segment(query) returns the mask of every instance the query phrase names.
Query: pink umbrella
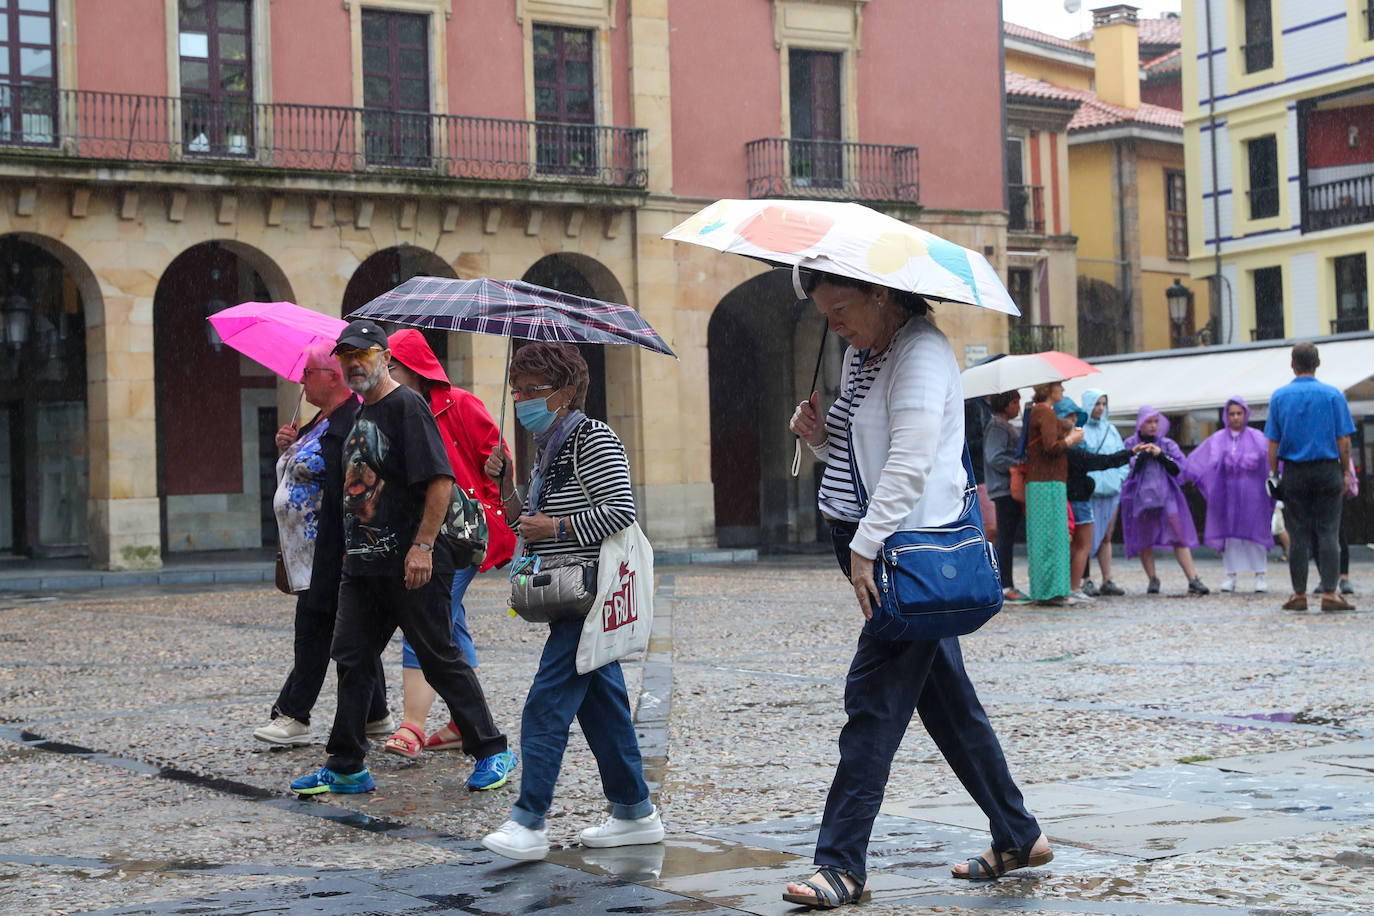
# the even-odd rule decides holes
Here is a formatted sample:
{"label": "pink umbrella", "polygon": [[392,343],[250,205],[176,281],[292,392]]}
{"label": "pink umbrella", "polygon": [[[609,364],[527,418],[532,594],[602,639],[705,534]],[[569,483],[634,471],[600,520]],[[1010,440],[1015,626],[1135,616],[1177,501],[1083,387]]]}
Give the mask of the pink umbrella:
{"label": "pink umbrella", "polygon": [[334,342],[348,322],[289,302],[246,302],[220,311],[208,318],[224,343],[288,380],[302,382],[306,359],[306,348],[318,341]]}
{"label": "pink umbrella", "polygon": [[1059,381],[1101,372],[1090,364],[1074,356],[1058,351],[1052,350],[1034,354],[1006,356],[968,368],[960,374],[965,399],[1051,382]]}

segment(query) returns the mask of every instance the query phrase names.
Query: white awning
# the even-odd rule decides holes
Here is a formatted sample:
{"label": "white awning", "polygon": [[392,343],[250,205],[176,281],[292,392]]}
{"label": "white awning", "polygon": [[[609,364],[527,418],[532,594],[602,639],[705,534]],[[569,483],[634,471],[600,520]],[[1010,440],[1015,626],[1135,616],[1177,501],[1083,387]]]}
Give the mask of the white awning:
{"label": "white awning", "polygon": [[[1148,405],[1166,414],[1206,412],[1211,420],[1230,397],[1239,395],[1253,408],[1254,419],[1262,419],[1272,392],[1293,379],[1290,342],[1274,346],[1211,347],[1182,351],[1161,351],[1143,356],[1088,359],[1101,373],[1066,381],[1065,393],[1081,403],[1083,391],[1092,387],[1108,393],[1111,418],[1116,422],[1134,421],[1140,406]],[[1374,411],[1374,334],[1357,338],[1317,341],[1320,361],[1317,378],[1344,391],[1357,420]]]}

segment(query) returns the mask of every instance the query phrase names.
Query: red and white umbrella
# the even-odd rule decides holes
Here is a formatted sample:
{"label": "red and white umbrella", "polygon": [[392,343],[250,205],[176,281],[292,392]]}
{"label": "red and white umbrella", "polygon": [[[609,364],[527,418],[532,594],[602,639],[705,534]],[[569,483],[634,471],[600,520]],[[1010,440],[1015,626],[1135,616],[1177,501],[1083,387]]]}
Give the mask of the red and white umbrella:
{"label": "red and white umbrella", "polygon": [[964,370],[961,374],[961,381],[966,399],[1094,374],[1101,371],[1081,359],[1059,351],[1050,350],[1034,354],[1005,356]]}

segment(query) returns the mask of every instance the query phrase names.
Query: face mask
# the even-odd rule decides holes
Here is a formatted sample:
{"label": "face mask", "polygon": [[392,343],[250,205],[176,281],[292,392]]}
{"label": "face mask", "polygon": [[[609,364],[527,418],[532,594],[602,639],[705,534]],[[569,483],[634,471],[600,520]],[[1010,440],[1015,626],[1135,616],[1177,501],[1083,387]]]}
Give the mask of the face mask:
{"label": "face mask", "polygon": [[557,416],[555,412],[550,410],[547,405],[547,397],[519,401],[515,405],[517,419],[524,428],[536,435],[543,433],[552,425]]}

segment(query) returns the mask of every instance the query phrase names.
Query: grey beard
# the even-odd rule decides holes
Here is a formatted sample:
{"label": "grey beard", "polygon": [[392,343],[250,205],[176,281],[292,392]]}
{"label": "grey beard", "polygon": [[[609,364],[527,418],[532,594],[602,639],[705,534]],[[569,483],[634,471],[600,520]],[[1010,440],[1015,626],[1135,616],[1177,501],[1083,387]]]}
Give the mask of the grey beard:
{"label": "grey beard", "polygon": [[380,382],[383,374],[386,370],[386,366],[379,362],[376,368],[360,381],[350,376],[346,381],[350,389],[361,395],[365,395],[372,391]]}

